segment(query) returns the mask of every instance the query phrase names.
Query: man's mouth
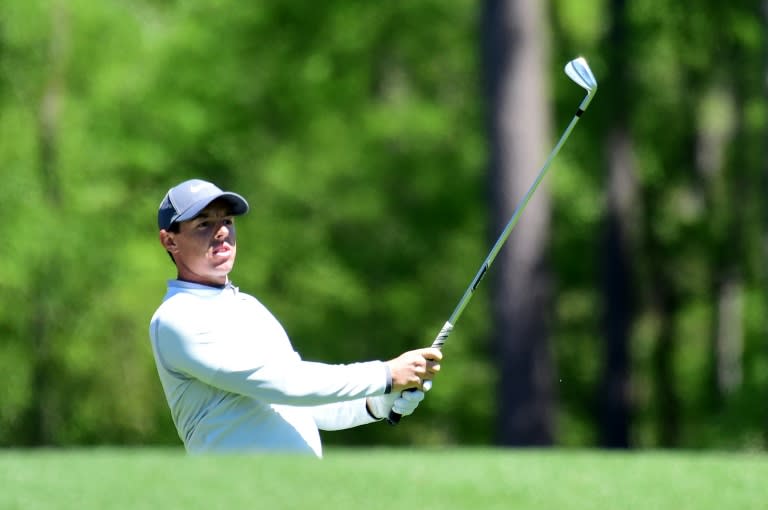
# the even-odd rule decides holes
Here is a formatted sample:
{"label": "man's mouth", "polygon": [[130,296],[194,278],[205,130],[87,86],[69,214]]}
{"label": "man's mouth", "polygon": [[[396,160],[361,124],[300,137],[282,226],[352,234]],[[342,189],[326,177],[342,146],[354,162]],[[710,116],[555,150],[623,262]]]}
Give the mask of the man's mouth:
{"label": "man's mouth", "polygon": [[223,243],[213,248],[212,252],[214,256],[225,256],[230,254],[232,250],[231,246],[227,243]]}

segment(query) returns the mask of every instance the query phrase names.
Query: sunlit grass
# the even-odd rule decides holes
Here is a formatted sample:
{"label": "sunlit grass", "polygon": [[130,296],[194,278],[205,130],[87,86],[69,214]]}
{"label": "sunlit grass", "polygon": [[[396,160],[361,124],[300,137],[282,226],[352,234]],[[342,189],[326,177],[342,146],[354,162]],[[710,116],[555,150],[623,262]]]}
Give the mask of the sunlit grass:
{"label": "sunlit grass", "polygon": [[0,509],[131,509],[135,508],[182,509],[290,508],[369,509],[540,509],[545,510],[644,509],[764,509],[768,500],[768,457],[761,455],[663,452],[630,453],[556,450],[416,449],[329,449],[323,459],[278,455],[188,457],[179,450],[145,449],[82,449],[74,450],[8,450],[0,454]]}

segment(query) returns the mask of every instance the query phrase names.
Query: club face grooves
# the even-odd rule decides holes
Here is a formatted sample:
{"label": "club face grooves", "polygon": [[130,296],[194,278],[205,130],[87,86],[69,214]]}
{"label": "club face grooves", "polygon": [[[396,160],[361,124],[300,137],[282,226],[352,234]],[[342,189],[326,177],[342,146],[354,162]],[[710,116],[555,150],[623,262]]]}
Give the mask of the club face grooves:
{"label": "club face grooves", "polygon": [[597,82],[586,60],[582,57],[575,58],[566,64],[565,69],[566,74],[576,83],[590,93],[593,93],[597,87]]}

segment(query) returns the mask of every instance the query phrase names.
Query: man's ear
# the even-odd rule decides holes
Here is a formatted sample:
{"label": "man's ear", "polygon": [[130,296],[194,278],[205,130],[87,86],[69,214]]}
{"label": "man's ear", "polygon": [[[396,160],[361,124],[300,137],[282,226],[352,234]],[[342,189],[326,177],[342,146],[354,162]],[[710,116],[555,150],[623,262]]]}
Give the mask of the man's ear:
{"label": "man's ear", "polygon": [[175,253],[177,250],[177,245],[173,233],[169,232],[162,228],[159,233],[159,239],[161,243],[166,250],[171,253]]}

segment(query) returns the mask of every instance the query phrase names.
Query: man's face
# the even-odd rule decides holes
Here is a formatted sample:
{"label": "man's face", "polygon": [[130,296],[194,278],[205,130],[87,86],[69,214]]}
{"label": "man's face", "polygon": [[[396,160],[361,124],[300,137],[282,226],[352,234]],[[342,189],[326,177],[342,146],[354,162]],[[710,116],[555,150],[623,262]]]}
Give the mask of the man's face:
{"label": "man's face", "polygon": [[172,254],[177,267],[179,279],[207,285],[224,285],[227,281],[227,276],[233,268],[236,255],[236,235],[233,216],[229,212],[227,202],[217,200],[208,205],[196,218],[179,224],[179,232],[160,231],[161,244]]}

